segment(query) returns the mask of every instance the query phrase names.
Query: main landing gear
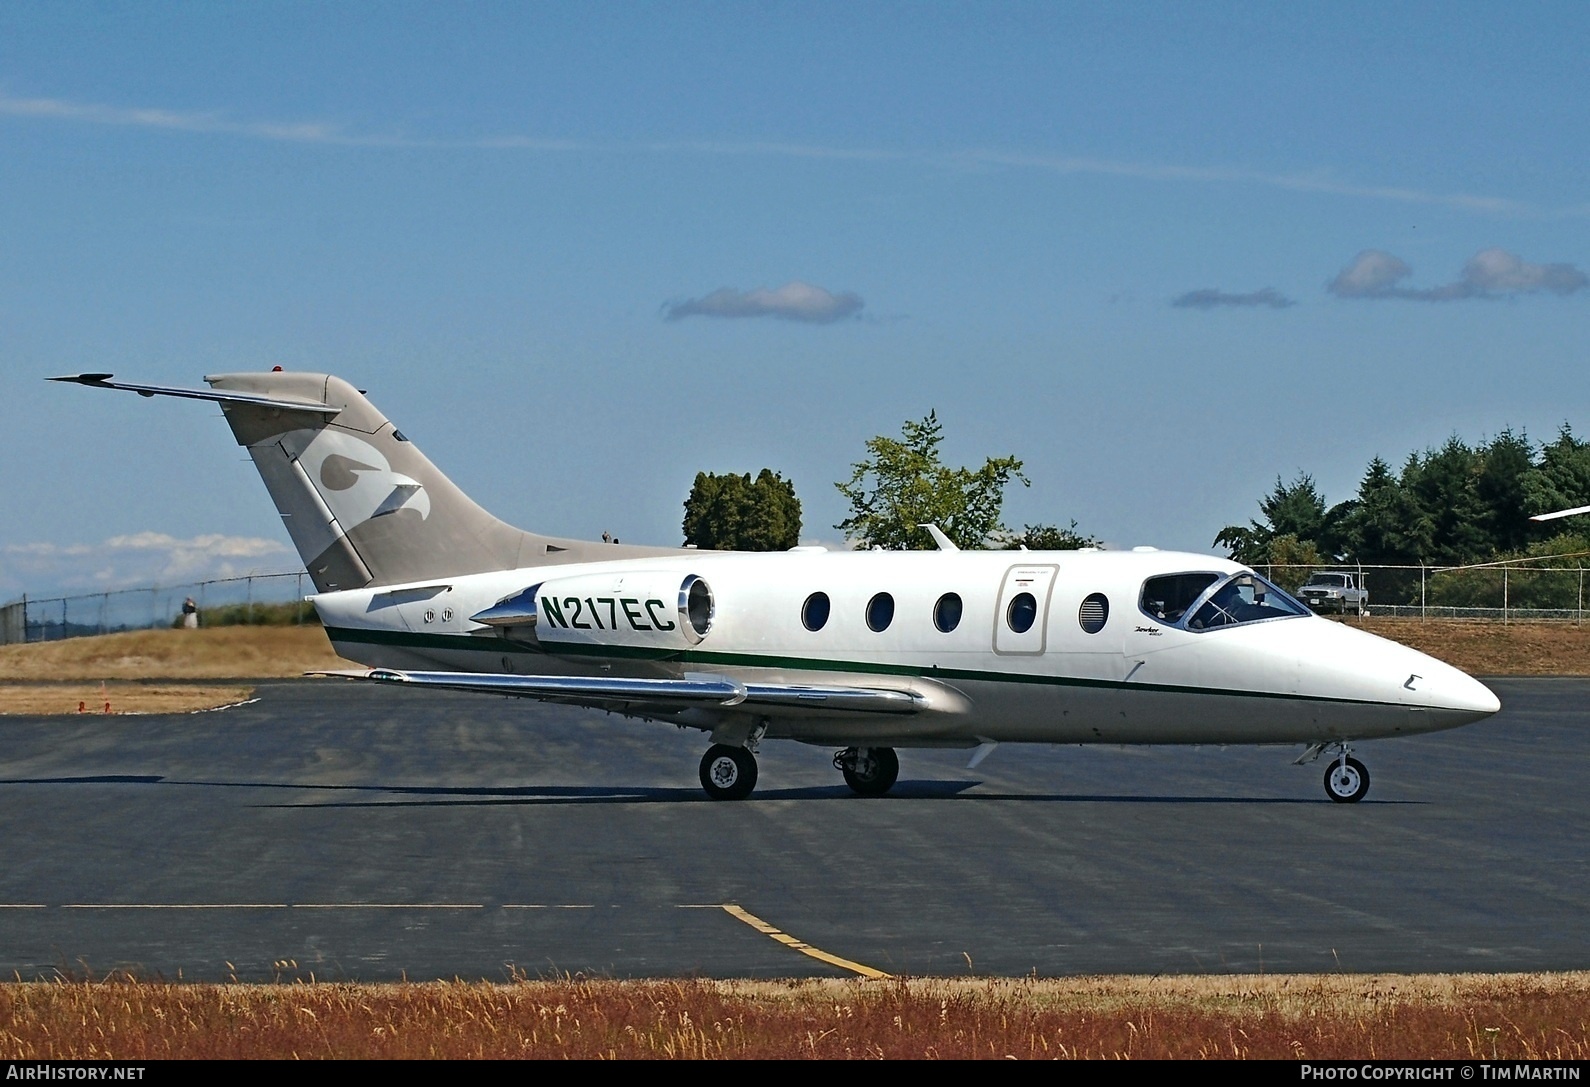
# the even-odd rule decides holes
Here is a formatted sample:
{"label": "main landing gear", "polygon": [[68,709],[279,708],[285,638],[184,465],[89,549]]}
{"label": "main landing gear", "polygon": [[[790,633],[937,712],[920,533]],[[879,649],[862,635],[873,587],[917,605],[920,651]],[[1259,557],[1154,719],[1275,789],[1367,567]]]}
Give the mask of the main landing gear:
{"label": "main landing gear", "polygon": [[1328,749],[1333,753],[1324,778],[1324,783],[1327,794],[1334,803],[1357,803],[1368,793],[1370,777],[1364,764],[1351,756],[1351,749],[1344,741],[1328,745],[1323,743],[1312,745],[1297,762],[1312,762]]}
{"label": "main landing gear", "polygon": [[841,771],[846,782],[854,792],[861,796],[871,797],[885,795],[898,779],[899,763],[894,749],[885,747],[867,748],[850,747],[836,753],[833,760],[835,768]]}
{"label": "main landing gear", "polygon": [[709,798],[716,800],[740,800],[749,796],[755,787],[758,774],[755,755],[746,748],[714,743],[707,751],[700,764],[700,781]]}
{"label": "main landing gear", "polygon": [[[757,782],[758,770],[754,752],[748,748],[719,743],[712,745],[703,756],[700,766],[700,781],[708,797],[714,800],[742,800],[751,794]],[[873,797],[886,794],[898,780],[899,762],[894,749],[885,747],[865,748],[849,747],[835,754],[833,761],[852,790],[860,796]]]}

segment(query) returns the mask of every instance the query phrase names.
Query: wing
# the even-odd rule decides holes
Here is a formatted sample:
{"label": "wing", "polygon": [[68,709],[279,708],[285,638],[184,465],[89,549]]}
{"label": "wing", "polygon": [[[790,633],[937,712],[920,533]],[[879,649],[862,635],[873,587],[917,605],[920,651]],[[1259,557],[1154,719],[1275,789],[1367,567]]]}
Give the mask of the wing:
{"label": "wing", "polygon": [[603,709],[636,712],[674,712],[692,708],[785,711],[793,710],[841,714],[913,714],[928,708],[928,699],[912,691],[840,686],[747,683],[719,674],[689,673],[676,679],[518,675],[514,674],[396,670],[379,668],[370,670],[324,671],[309,674],[356,680],[505,695]]}

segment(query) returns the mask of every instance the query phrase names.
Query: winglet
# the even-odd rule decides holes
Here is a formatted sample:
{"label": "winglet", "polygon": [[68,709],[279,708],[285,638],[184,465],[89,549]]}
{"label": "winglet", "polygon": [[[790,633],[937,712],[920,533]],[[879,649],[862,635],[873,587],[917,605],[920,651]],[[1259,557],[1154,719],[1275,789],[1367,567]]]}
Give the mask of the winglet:
{"label": "winglet", "polygon": [[934,541],[939,550],[951,552],[960,550],[956,544],[947,536],[936,523],[924,523],[916,526],[926,531]]}

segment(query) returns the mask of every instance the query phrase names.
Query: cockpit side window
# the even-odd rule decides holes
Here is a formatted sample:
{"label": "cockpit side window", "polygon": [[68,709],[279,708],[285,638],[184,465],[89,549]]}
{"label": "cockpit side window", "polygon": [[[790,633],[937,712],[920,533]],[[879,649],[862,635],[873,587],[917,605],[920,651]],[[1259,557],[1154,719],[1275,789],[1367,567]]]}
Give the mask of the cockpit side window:
{"label": "cockpit side window", "polygon": [[1145,582],[1140,597],[1140,609],[1150,617],[1168,624],[1178,623],[1186,611],[1219,578],[1219,574],[1204,572],[1167,575],[1151,578]]}
{"label": "cockpit side window", "polygon": [[1196,631],[1263,620],[1292,617],[1309,614],[1308,609],[1287,594],[1258,575],[1245,573],[1231,576],[1208,596],[1187,622],[1188,629]]}

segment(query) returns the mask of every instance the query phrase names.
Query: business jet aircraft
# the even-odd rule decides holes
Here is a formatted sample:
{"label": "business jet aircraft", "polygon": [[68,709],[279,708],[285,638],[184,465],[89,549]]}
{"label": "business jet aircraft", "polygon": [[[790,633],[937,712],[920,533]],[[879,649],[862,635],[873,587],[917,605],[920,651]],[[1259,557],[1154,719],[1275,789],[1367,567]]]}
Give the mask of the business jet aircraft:
{"label": "business jet aircraft", "polygon": [[508,695],[603,709],[711,733],[699,780],[710,798],[742,799],[755,788],[757,744],[768,738],[839,747],[833,763],[856,794],[881,796],[896,783],[899,747],[974,748],[970,769],[1001,742],[1144,744],[1305,744],[1300,763],[1331,753],[1324,785],[1333,802],[1356,803],[1368,790],[1368,772],[1348,746],[1355,740],[1445,729],[1482,719],[1501,708],[1490,689],[1427,655],[1320,617],[1250,569],[1209,556],[1156,551],[960,551],[934,527],[938,551],[732,553],[598,543],[536,535],[508,526],[474,504],[355,388],[338,377],[277,371],[207,377],[208,390],[131,384],[93,373],[51,380],[216,402],[254,461],[318,590],[311,599],[338,654],[370,669],[335,674],[380,682]]}

